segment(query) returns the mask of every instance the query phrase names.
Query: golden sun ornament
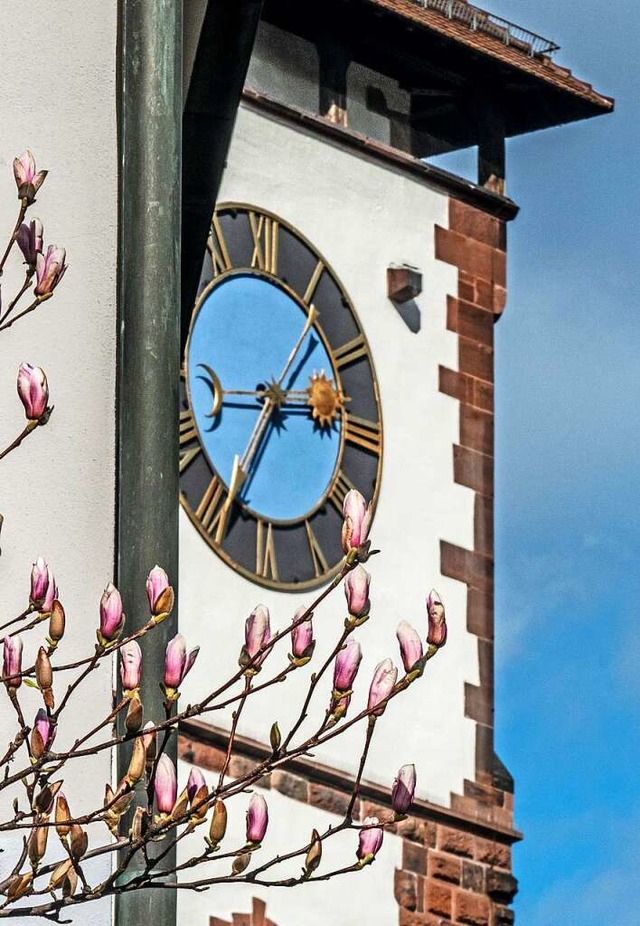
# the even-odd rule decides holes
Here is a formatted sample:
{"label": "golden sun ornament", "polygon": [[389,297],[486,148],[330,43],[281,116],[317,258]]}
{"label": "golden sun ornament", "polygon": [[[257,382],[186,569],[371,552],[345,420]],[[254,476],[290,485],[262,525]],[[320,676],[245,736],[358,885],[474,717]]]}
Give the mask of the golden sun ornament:
{"label": "golden sun ornament", "polygon": [[348,399],[342,392],[336,389],[333,380],[326,377],[322,370],[319,374],[314,372],[309,381],[309,386],[306,391],[308,395],[307,405],[312,409],[312,417],[323,427],[330,428],[333,422],[337,418]]}

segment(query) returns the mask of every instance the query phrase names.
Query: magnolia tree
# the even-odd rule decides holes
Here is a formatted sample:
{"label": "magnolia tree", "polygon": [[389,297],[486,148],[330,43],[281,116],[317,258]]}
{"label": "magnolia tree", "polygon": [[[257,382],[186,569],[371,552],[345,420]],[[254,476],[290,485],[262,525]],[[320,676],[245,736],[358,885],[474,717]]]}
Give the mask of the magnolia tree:
{"label": "magnolia tree", "polygon": [[[175,597],[167,573],[157,565],[146,579],[149,617],[136,632],[127,633],[122,594],[108,583],[97,607],[96,649],[73,663],[62,658],[67,619],[51,567],[40,557],[32,567],[28,603],[21,613],[0,624],[3,641],[2,679],[7,697],[6,715],[15,717],[16,732],[0,758],[0,793],[13,815],[0,822],[0,832],[20,836],[6,879],[0,883],[0,918],[36,915],[59,920],[62,909],[100,898],[155,887],[197,890],[228,881],[291,886],[356,871],[373,862],[382,845],[384,829],[405,817],[414,797],[416,774],[413,764],[402,765],[390,789],[391,810],[386,819],[371,817],[355,823],[353,816],[372,736],[389,702],[421,677],[427,663],[446,642],[445,607],[434,590],[427,599],[426,647],[419,633],[404,620],[396,629],[403,672],[388,657],[378,664],[369,683],[367,699],[352,707],[362,650],[352,633],[368,621],[370,576],[363,565],[373,553],[369,536],[372,507],[353,489],[345,497],[342,536],[344,559],[338,575],[309,607],[300,607],[285,630],[272,632],[268,608],[259,604],[247,618],[237,666],[196,702],[179,710],[180,687],[199,654],[197,647],[189,651],[181,633],[167,644],[163,676],[164,716],[146,720],[140,695],[145,639],[171,613]],[[269,825],[268,801],[252,788],[273,771],[307,754],[356,725],[363,727],[363,747],[347,810],[342,821],[322,831],[314,829],[304,843],[268,859],[259,851]],[[0,263],[1,271],[16,244],[24,257],[25,281],[0,317],[1,332],[52,297],[66,270],[65,251],[52,244],[44,254],[42,221],[24,218],[47,174],[36,170],[33,156],[28,150],[13,162],[20,206],[19,216]],[[311,674],[295,720],[287,730],[271,726],[269,755],[240,777],[229,776],[239,722],[245,707],[266,689],[304,671]],[[225,758],[215,786],[209,787],[195,766],[181,787],[167,748],[183,720],[217,712],[230,712],[231,721]],[[118,661],[122,694],[66,749],[55,748],[66,722],[70,727],[70,709],[97,666],[112,660]],[[107,782],[87,813],[73,814],[74,796],[65,789],[65,774],[92,755],[118,749],[127,751],[128,769],[121,781]],[[16,387],[26,413],[26,427],[0,454],[1,459],[50,418],[48,379],[41,368],[21,363]],[[314,663],[314,611],[342,584],[348,612],[325,661]],[[323,864],[323,845],[352,830],[354,863],[335,869]],[[228,814],[246,814],[246,837],[239,844],[226,835]],[[37,688],[41,704],[33,718],[23,708],[25,687]],[[112,860],[108,877],[92,878],[92,859],[102,856]],[[36,636],[37,656],[31,665],[23,661],[23,637]],[[173,848],[191,835],[186,859],[167,867]],[[303,865],[298,877],[280,877],[278,867],[295,858]],[[326,701],[317,686],[332,678],[331,694]],[[301,733],[304,722],[313,722],[313,733]],[[20,310],[19,303],[27,296],[32,301]]]}

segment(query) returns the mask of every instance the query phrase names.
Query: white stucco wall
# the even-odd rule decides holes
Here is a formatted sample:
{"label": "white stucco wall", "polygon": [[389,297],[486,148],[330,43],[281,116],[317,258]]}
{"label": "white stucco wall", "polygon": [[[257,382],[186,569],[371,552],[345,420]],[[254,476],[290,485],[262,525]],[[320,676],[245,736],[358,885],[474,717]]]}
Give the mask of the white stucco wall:
{"label": "white stucco wall", "polygon": [[[440,576],[439,539],[473,547],[473,492],[452,482],[452,445],[458,441],[458,402],[438,392],[438,364],[457,368],[457,335],[446,331],[446,294],[457,291],[456,269],[434,260],[434,225],[447,225],[447,196],[397,171],[243,108],[239,117],[219,200],[246,200],[278,213],[312,240],[329,261],[349,292],[370,342],[380,386],[384,427],[384,457],[382,485],[372,538],[383,553],[370,561],[372,576],[372,619],[355,634],[365,651],[352,708],[364,704],[375,663],[388,655],[399,661],[395,632],[398,622],[405,618],[426,634],[425,596],[434,584],[446,602],[450,632],[448,646],[430,664],[426,677],[391,705],[379,726],[365,777],[389,785],[400,764],[413,761],[418,766],[418,796],[449,806],[450,791],[462,792],[463,779],[474,777],[475,724],[464,717],[464,681],[478,683],[477,641],[466,632],[466,586]],[[259,601],[270,606],[273,627],[285,628],[299,604],[311,597],[267,591],[237,576],[210,550],[181,513],[180,621],[189,642],[199,642],[203,650],[185,690],[185,700],[199,695],[226,677],[235,665],[243,637],[244,620]],[[290,681],[248,707],[240,731],[264,740],[275,718],[284,731],[308,684],[308,670],[300,670]],[[417,300],[421,315],[420,332],[412,334],[386,296],[386,268],[393,262],[407,262],[422,270],[424,290]],[[318,662],[337,636],[345,613],[341,591],[317,613]],[[363,732],[356,731],[315,752],[317,760],[354,772]],[[330,681],[320,692],[313,721],[323,714]],[[284,650],[270,658],[275,669],[287,664]],[[214,724],[230,721],[216,713],[209,718]]]}
{"label": "white stucco wall", "polygon": [[[23,446],[0,463],[0,512],[5,515],[0,563],[3,620],[17,614],[27,605],[31,564],[37,555],[44,555],[54,570],[67,616],[67,634],[59,649],[59,661],[71,661],[93,651],[100,593],[113,574],[117,203],[116,100],[116,4],[58,0],[53,4],[23,0],[4,0],[0,36],[0,110],[2,114],[2,140],[0,146],[0,211],[3,242],[14,225],[18,204],[12,173],[12,158],[29,146],[36,155],[38,167],[51,170],[29,215],[43,218],[46,242],[65,246],[70,267],[55,297],[0,336],[0,445],[4,446],[24,427],[24,416],[14,383],[22,359],[41,366],[47,371],[55,410],[48,425],[32,434]],[[105,671],[95,674],[64,715],[55,746],[62,746],[89,723],[108,711],[111,697],[111,675]],[[111,770],[108,755],[104,753],[72,766],[63,786],[73,811],[80,813],[100,803]],[[96,903],[76,915],[86,925],[109,922],[109,904]],[[2,281],[5,304],[23,276],[18,259],[12,259]],[[0,692],[0,746],[3,752],[9,734],[6,696]],[[31,719],[40,703],[38,692],[23,690],[26,716]],[[3,835],[0,876],[11,859],[10,840]],[[47,626],[32,636],[34,644],[42,642]],[[59,680],[55,687],[59,698],[64,687]]]}
{"label": "white stucco wall", "polygon": [[[292,888],[256,886],[235,883],[216,885],[203,894],[184,890],[178,892],[178,923],[182,926],[206,926],[209,916],[214,915],[230,922],[234,913],[250,913],[253,896],[266,902],[266,916],[279,926],[360,926],[366,920],[367,926],[389,926],[397,921],[398,909],[393,893],[394,871],[402,865],[402,841],[400,837],[387,832],[375,863],[360,871],[337,877],[327,882],[309,883]],[[313,828],[321,832],[342,822],[338,816],[293,801],[274,791],[262,791],[267,802],[270,822],[262,847],[254,857],[256,866],[308,843]],[[326,872],[350,865],[356,861],[358,833],[346,831],[324,842],[321,871]],[[245,814],[250,794],[241,794],[228,801],[228,829],[221,851],[231,851],[245,844]],[[216,862],[214,855],[211,861],[190,873],[190,879],[227,875],[230,870],[230,860]],[[203,832],[197,831],[179,845],[179,861],[186,861],[202,849]],[[275,867],[268,873],[272,880],[299,876],[303,861],[302,857]],[[180,761],[178,772],[180,786],[187,780],[191,766]],[[207,771],[205,775],[209,788],[217,785],[217,777]]]}

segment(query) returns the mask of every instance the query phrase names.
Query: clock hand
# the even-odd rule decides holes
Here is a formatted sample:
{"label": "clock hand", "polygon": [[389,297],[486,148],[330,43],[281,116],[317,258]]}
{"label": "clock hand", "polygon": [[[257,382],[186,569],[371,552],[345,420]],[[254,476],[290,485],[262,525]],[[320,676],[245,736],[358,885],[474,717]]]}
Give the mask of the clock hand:
{"label": "clock hand", "polygon": [[216,543],[221,544],[224,538],[226,532],[226,528],[232,505],[247,476],[247,472],[242,468],[238,455],[235,455],[234,460],[228,494],[226,499],[221,509],[216,531]]}
{"label": "clock hand", "polygon": [[[276,403],[269,397],[267,397],[240,462],[242,468],[247,474],[265,431],[273,409]],[[291,351],[280,376],[276,382],[277,387],[281,384],[290,369],[305,338],[312,326],[318,314],[315,306],[311,305],[303,330],[296,343]]]}

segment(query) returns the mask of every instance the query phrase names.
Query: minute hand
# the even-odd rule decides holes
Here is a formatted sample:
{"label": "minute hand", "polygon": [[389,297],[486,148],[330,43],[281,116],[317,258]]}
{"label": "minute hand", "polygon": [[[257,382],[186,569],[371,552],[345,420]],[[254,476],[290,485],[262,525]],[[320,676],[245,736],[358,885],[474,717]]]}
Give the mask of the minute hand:
{"label": "minute hand", "polygon": [[[246,474],[256,453],[274,407],[274,403],[270,398],[266,398],[261,412],[251,435],[244,453],[240,461],[241,470]],[[305,338],[312,326],[318,314],[315,306],[311,305],[305,325],[296,343],[293,348],[277,381],[277,385],[281,385],[296,357]]]}

